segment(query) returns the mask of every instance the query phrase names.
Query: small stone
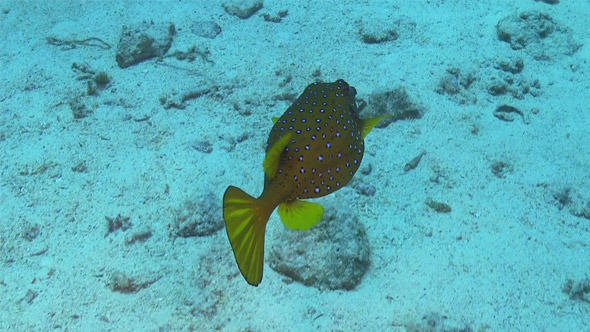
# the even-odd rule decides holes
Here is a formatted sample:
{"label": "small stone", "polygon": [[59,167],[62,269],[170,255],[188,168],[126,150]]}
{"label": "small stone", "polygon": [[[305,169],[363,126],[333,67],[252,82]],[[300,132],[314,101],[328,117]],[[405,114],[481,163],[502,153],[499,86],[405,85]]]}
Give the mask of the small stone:
{"label": "small stone", "polygon": [[497,118],[504,121],[511,122],[515,120],[516,116],[517,115],[522,116],[521,117],[526,124],[524,113],[522,111],[515,107],[508,105],[502,105],[497,107],[494,111],[493,115]]}
{"label": "small stone", "polygon": [[369,175],[372,171],[372,165],[369,163],[362,165],[359,171],[364,175]]}
{"label": "small stone", "polygon": [[354,187],[357,193],[364,196],[374,196],[376,192],[376,190],[375,186],[370,184],[364,183],[361,182],[354,185]]}
{"label": "small stone", "polygon": [[510,163],[502,161],[494,161],[491,166],[491,170],[494,175],[499,178],[503,178],[505,177],[507,173],[512,173],[514,169],[512,165]]}
{"label": "small stone", "polygon": [[495,67],[500,70],[514,74],[516,74],[522,72],[524,65],[522,58],[514,58],[510,59],[500,59],[496,62]]}
{"label": "small stone", "polygon": [[590,220],[590,192],[586,191],[582,191],[578,188],[564,187],[554,185],[550,186],[551,194],[557,206],[560,210],[566,207],[573,216],[584,218]]}
{"label": "small stone", "polygon": [[263,7],[263,0],[223,0],[222,6],[227,13],[233,16],[235,16],[241,19],[246,19],[250,17],[259,10]]}
{"label": "small stone", "polygon": [[442,94],[454,95],[460,92],[461,91],[461,87],[457,76],[449,73],[447,73],[439,82],[437,87],[436,92]]}
{"label": "small stone", "polygon": [[30,242],[37,238],[40,233],[40,229],[38,225],[26,223],[23,228],[23,230],[21,234],[22,238]]}
{"label": "small stone", "polygon": [[114,271],[111,275],[110,281],[108,284],[112,291],[123,293],[132,293],[138,291],[137,286],[133,279],[129,277],[125,274],[119,271]]}
{"label": "small stone", "polygon": [[541,2],[549,4],[554,5],[559,3],[559,0],[534,0],[537,2]]}
{"label": "small stone", "polygon": [[162,57],[168,50],[172,42],[172,38],[175,32],[175,28],[173,23],[160,23],[160,24],[144,22],[139,24],[123,27],[117,49],[116,60],[120,68],[126,68],[150,58],[157,57]]}
{"label": "small stone", "polygon": [[23,300],[29,304],[31,304],[38,295],[38,293],[29,289],[26,293],[23,299]]}
{"label": "small stone", "polygon": [[426,205],[434,210],[439,213],[448,213],[452,211],[451,206],[445,203],[441,202],[435,201],[431,198],[427,198],[425,202]]}
{"label": "small stone", "polygon": [[69,101],[69,105],[73,115],[74,120],[78,120],[84,118],[92,114],[93,112],[91,108],[90,110],[82,100],[81,96],[77,96]]}
{"label": "small stone", "polygon": [[570,299],[575,300],[579,300],[590,303],[590,278],[586,278],[576,281],[569,279],[565,282],[561,290],[568,295],[569,295]]}
{"label": "small stone", "polygon": [[213,147],[211,143],[208,141],[197,141],[199,142],[195,142],[192,146],[194,149],[202,153],[210,153],[213,151]]}
{"label": "small stone", "polygon": [[221,33],[221,28],[216,22],[212,21],[197,21],[192,24],[191,30],[195,35],[206,38],[213,39]]}
{"label": "small stone", "polygon": [[88,168],[85,161],[81,161],[71,168],[72,170],[73,171],[79,173],[86,173],[88,170]]}
{"label": "small stone", "polygon": [[399,36],[397,24],[394,22],[390,22],[378,19],[371,18],[370,20],[363,20],[357,21],[357,25],[358,31],[362,41],[369,44],[373,44],[396,40]]}
{"label": "small stone", "polygon": [[488,86],[487,89],[488,93],[493,96],[497,96],[505,94],[508,92],[508,85],[505,81],[492,80]]}

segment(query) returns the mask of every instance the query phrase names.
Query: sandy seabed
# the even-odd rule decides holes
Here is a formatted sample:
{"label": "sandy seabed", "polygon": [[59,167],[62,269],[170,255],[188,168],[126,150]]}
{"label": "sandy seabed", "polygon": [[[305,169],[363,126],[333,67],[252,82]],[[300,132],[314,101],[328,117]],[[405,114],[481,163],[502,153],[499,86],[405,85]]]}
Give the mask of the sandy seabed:
{"label": "sandy seabed", "polygon": [[[269,1],[247,20],[229,14],[218,1],[1,1],[0,10],[0,331],[586,331],[590,325],[590,140],[590,50],[590,2],[578,0],[550,4],[534,1]],[[336,205],[340,202],[355,210],[368,235],[372,265],[354,290],[322,290],[297,283],[267,267],[260,287],[250,287],[239,273],[223,228],[204,236],[177,236],[179,214],[205,215],[220,223],[222,195],[227,185],[235,185],[256,196],[262,191],[264,147],[274,116],[280,116],[309,83],[319,80],[329,82],[341,78],[355,86],[360,100],[370,100],[369,95],[402,86],[415,103],[424,109],[423,118],[397,121],[372,131],[365,141],[367,151],[362,162],[373,170],[355,178],[376,188],[372,196],[349,187],[318,200]],[[122,27],[146,21],[176,26],[169,54],[196,46],[194,59],[153,58],[121,70],[115,60]],[[513,27],[512,41],[498,35],[501,20],[526,13],[549,18],[530,27],[539,39],[514,45],[522,26]],[[222,31],[212,39],[196,35],[194,25],[201,21],[215,21]],[[441,214],[424,203],[429,199],[450,205],[452,211]],[[404,173],[404,166],[422,151],[426,152],[415,169]],[[283,226],[275,213],[266,232],[275,234]],[[108,83],[96,86],[94,79],[98,72],[108,73]],[[504,104],[519,110],[493,112]]]}

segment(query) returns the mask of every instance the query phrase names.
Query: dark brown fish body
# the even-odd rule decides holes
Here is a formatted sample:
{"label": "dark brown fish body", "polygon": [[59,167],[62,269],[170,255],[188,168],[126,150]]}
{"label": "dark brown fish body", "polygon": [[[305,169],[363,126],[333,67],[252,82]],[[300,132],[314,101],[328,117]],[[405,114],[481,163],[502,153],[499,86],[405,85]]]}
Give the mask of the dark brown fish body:
{"label": "dark brown fish body", "polygon": [[356,90],[341,79],[333,83],[314,83],[308,86],[301,95],[274,124],[267,143],[267,151],[284,135],[291,133],[291,138],[285,149],[280,160],[276,176],[272,180],[265,176],[265,192],[269,190],[281,198],[279,202],[301,198],[315,198],[327,195],[341,188],[349,182],[360,165],[364,151],[364,143],[360,133],[362,129],[357,113],[355,102]]}

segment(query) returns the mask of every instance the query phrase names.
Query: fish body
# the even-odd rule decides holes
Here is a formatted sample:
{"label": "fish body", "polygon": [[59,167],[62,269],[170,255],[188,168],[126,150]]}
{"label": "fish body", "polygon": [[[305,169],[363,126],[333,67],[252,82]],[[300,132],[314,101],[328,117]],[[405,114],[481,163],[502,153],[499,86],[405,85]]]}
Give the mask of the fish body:
{"label": "fish body", "polygon": [[270,132],[266,147],[266,155],[263,166],[264,170],[264,190],[260,197],[254,198],[236,187],[229,186],[224,195],[223,212],[228,236],[240,271],[249,284],[257,286],[262,278],[264,254],[264,235],[266,224],[271,214],[277,206],[279,215],[284,224],[291,229],[306,230],[319,222],[323,215],[323,207],[319,204],[300,200],[325,196],[340,189],[350,181],[359,167],[364,153],[364,138],[370,131],[384,116],[371,119],[359,119],[355,101],[356,90],[342,79],[332,83],[311,83],[293,104],[276,121]]}
{"label": "fish body", "polygon": [[284,200],[290,201],[296,199],[315,198],[324,196],[341,188],[349,182],[360,165],[364,151],[364,142],[361,136],[361,123],[358,118],[355,101],[356,90],[342,80],[331,83],[314,83],[308,86],[302,94],[275,123],[270,133],[266,146],[267,153],[284,135],[290,133],[291,137],[278,162],[277,174],[271,179],[265,173],[265,186]]}

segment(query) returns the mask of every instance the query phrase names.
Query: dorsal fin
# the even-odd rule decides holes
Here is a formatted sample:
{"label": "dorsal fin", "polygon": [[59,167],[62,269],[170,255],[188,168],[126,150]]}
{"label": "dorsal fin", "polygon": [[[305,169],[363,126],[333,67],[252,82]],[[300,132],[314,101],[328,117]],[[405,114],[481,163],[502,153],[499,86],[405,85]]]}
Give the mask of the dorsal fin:
{"label": "dorsal fin", "polygon": [[291,131],[278,140],[268,151],[264,160],[263,166],[266,176],[270,179],[274,178],[278,169],[281,154],[282,154],[285,148],[289,143],[293,134]]}
{"label": "dorsal fin", "polygon": [[385,114],[380,116],[368,119],[362,119],[361,121],[362,127],[361,134],[363,140],[377,124],[383,119],[387,117],[392,116],[392,114]]}

